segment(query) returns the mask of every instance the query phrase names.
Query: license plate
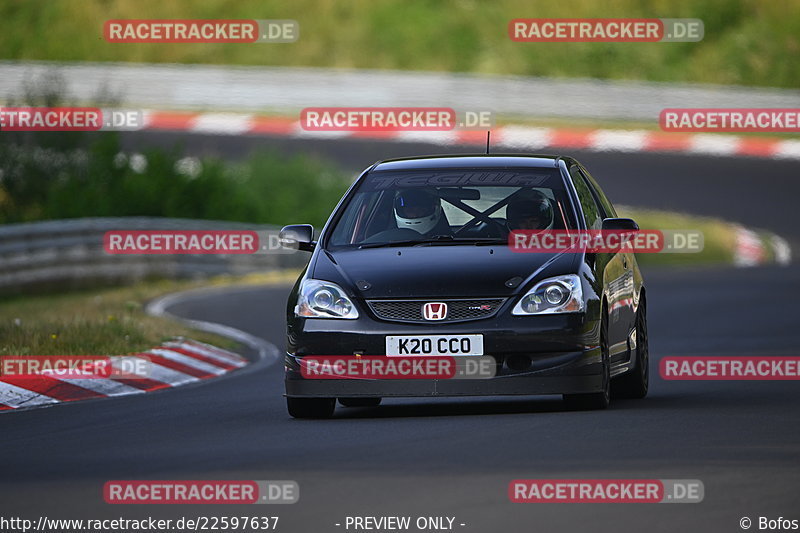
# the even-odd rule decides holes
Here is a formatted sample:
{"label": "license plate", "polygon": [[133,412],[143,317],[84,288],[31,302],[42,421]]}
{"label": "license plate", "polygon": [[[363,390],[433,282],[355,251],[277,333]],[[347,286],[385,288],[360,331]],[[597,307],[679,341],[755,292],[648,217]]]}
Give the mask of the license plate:
{"label": "license plate", "polygon": [[473,335],[442,335],[420,336],[386,336],[386,356],[452,356],[483,355],[483,335],[478,333]]}

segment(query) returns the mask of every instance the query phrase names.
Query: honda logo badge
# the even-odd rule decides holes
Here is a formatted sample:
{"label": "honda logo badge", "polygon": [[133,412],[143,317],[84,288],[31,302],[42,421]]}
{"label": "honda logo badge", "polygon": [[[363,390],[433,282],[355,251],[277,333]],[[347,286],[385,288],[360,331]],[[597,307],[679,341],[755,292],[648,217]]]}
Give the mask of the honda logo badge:
{"label": "honda logo badge", "polygon": [[423,305],[423,317],[427,320],[433,321],[440,320],[444,320],[447,315],[447,304],[439,302],[430,302]]}

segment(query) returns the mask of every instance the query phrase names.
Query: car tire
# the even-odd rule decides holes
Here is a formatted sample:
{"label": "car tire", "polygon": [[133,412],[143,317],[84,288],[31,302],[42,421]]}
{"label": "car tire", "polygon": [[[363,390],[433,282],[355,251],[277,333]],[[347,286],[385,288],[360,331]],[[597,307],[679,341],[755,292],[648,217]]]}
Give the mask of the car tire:
{"label": "car tire", "polygon": [[334,413],[336,402],[335,398],[302,398],[286,397],[288,413],[294,418],[303,419],[319,419],[330,418]]}
{"label": "car tire", "polygon": [[610,361],[608,345],[608,323],[606,307],[603,307],[600,330],[600,342],[602,371],[602,390],[594,393],[574,394],[564,394],[563,398],[568,408],[574,410],[598,410],[605,409],[610,405],[611,390],[610,367]]}
{"label": "car tire", "polygon": [[615,398],[641,399],[647,396],[649,385],[649,349],[645,300],[640,303],[636,316],[636,366],[612,382],[612,392]]}
{"label": "car tire", "polygon": [[375,407],[381,404],[382,398],[378,397],[346,397],[342,398],[338,398],[339,404],[345,407]]}

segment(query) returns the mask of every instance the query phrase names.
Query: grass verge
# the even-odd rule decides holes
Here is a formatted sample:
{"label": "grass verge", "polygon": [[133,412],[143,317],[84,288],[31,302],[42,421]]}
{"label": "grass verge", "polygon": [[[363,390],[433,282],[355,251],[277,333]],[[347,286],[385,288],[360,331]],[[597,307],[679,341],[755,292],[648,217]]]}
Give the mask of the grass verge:
{"label": "grass verge", "polygon": [[[736,240],[736,226],[730,223],[720,219],[682,214],[673,212],[618,206],[617,212],[620,216],[634,219],[642,229],[673,230],[698,230],[703,233],[704,243],[703,251],[696,253],[657,253],[637,254],[637,261],[642,265],[685,266],[700,265],[723,265],[732,264],[735,256]],[[766,251],[772,251],[768,241],[772,234],[764,233],[759,234]]]}
{"label": "grass verge", "polygon": [[[800,48],[800,3],[792,0],[663,0],[644,2],[640,0],[568,0],[532,3],[528,0],[499,0],[485,3],[475,0],[353,0],[343,1],[295,0],[290,3],[280,0],[206,0],[202,2],[149,0],[52,0],[35,2],[6,2],[0,5],[3,58],[65,61],[118,61],[246,65],[309,66],[467,72],[562,77],[576,77],[797,87],[798,71],[792,58]],[[289,44],[131,44],[107,43],[102,37],[103,23],[109,19],[144,19],[296,19],[300,25],[300,40]],[[706,31],[702,41],[695,43],[521,43],[510,40],[506,27],[513,18],[701,18]]]}
{"label": "grass verge", "polygon": [[291,282],[298,276],[296,271],[283,271],[254,276],[236,277],[219,277],[204,281],[177,281],[163,280],[146,282],[132,286],[53,294],[14,297],[0,303],[0,355],[121,355],[140,352],[176,336],[185,336],[226,348],[234,348],[236,343],[226,338],[190,329],[177,322],[147,315],[143,310],[147,302],[164,294],[201,287]]}

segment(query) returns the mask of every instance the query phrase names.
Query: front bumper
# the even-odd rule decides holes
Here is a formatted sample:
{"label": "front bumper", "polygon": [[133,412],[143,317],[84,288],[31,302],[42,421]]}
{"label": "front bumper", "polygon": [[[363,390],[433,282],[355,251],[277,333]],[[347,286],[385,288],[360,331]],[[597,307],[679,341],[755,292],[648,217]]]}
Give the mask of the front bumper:
{"label": "front bumper", "polygon": [[287,396],[294,397],[413,397],[468,396],[538,395],[589,393],[602,391],[602,374],[586,374],[547,375],[534,373],[511,375],[502,375],[487,379],[411,380],[332,379],[318,380],[300,378],[298,372],[287,371],[285,383]]}
{"label": "front bumper", "polygon": [[[354,320],[298,319],[289,327],[289,351],[285,358],[286,380],[286,395],[290,397],[418,397],[571,394],[599,392],[603,386],[601,355],[597,343],[597,323],[587,320],[585,314],[565,314],[533,317],[507,316],[503,318],[432,326],[416,324],[383,323],[364,317]],[[306,379],[301,376],[299,360],[305,355],[385,355],[385,335],[442,335],[483,333],[485,354],[495,358],[497,375],[488,379],[402,379]]]}

